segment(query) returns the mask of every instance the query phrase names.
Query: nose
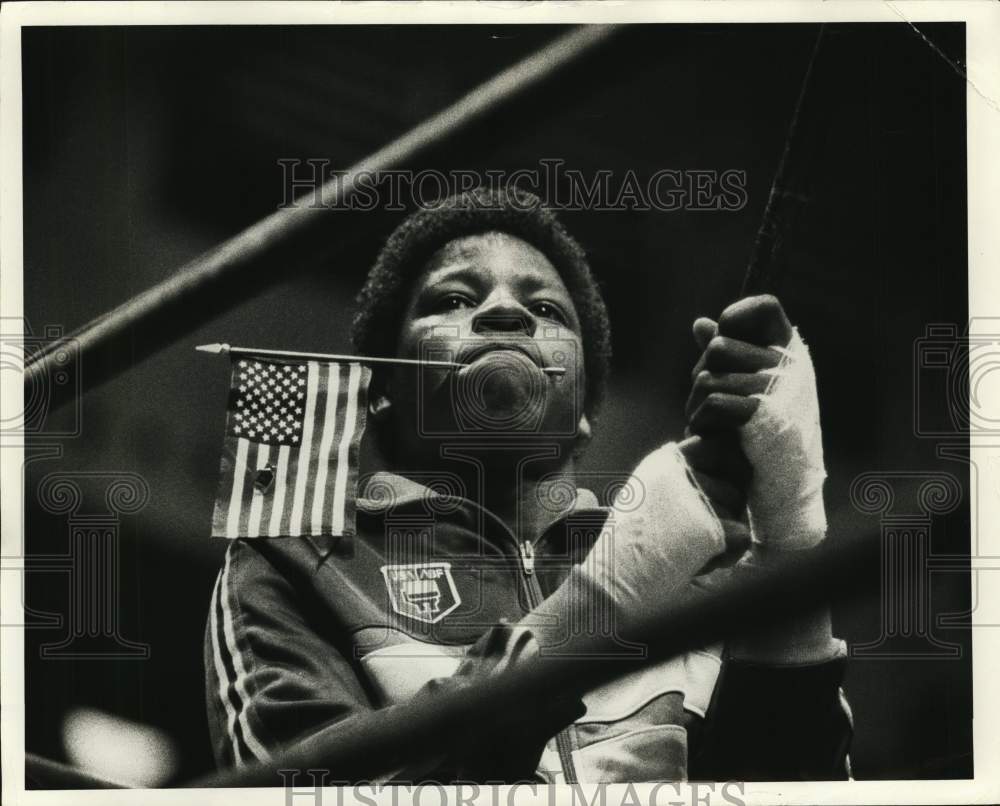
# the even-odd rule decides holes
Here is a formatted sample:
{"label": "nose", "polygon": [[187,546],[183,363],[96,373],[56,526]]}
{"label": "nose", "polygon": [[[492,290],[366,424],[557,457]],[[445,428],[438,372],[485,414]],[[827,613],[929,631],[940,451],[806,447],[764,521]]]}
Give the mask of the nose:
{"label": "nose", "polygon": [[473,318],[472,327],[473,332],[480,335],[491,334],[515,335],[522,334],[531,337],[535,334],[538,324],[536,317],[515,299],[508,296],[503,296],[482,306]]}

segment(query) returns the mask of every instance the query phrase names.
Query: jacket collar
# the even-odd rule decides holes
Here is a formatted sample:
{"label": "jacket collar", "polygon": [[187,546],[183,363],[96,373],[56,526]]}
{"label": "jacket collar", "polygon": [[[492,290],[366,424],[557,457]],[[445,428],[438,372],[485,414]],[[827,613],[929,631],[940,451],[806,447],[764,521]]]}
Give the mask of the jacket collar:
{"label": "jacket collar", "polygon": [[[381,470],[366,477],[357,502],[357,509],[373,514],[383,513],[395,508],[420,503],[433,507],[468,505],[474,507],[480,506],[455,492],[461,488],[458,479],[450,474],[428,474],[427,480],[431,487],[416,479]],[[576,488],[573,497],[552,522],[577,510],[601,509],[596,495],[588,489]]]}

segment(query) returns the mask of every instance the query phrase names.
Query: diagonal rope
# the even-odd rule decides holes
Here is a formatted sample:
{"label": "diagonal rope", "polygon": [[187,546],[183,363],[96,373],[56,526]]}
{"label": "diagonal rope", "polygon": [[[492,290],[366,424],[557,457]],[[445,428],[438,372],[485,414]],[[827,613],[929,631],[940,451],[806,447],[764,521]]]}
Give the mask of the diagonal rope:
{"label": "diagonal rope", "polygon": [[[175,274],[29,357],[25,364],[24,386],[31,389],[58,371],[76,373],[83,391],[93,388],[157,351],[259,290],[286,277],[285,271],[264,271],[268,267],[289,265],[300,259],[307,237],[320,232],[332,207],[339,207],[355,192],[360,177],[404,165],[519,97],[607,42],[622,26],[583,24],[476,87],[466,95],[322,186],[299,197],[294,205],[280,209],[180,268]],[[67,401],[76,390],[72,384],[51,384],[50,410]]]}
{"label": "diagonal rope", "polygon": [[777,169],[773,179],[762,220],[757,232],[740,293],[740,297],[771,291],[775,281],[779,255],[792,222],[806,201],[803,194],[795,192],[793,187],[796,177],[794,171],[798,168],[803,139],[803,119],[807,118],[810,123],[814,114],[811,109],[807,109],[807,98],[815,105],[814,95],[811,91],[814,81],[814,69],[826,32],[826,25],[821,23],[811,54],[794,109]]}
{"label": "diagonal rope", "polygon": [[[644,665],[786,618],[790,612],[803,613],[834,601],[851,599],[878,589],[878,574],[859,574],[859,569],[877,567],[881,542],[873,534],[827,541],[816,548],[775,557],[772,565],[740,578],[733,578],[711,591],[692,585],[660,612],[646,615],[628,635],[594,636],[580,633],[561,646],[557,655],[539,656],[463,687],[347,719],[277,754],[270,762],[223,770],[179,785],[185,787],[242,787],[282,785],[281,770],[329,770],[332,778],[328,785],[375,781],[404,766],[441,753],[448,736],[464,736],[463,724],[492,725],[521,703],[543,696],[568,696],[581,693],[625,675]],[[615,651],[623,641],[642,641],[648,651],[643,659]]]}

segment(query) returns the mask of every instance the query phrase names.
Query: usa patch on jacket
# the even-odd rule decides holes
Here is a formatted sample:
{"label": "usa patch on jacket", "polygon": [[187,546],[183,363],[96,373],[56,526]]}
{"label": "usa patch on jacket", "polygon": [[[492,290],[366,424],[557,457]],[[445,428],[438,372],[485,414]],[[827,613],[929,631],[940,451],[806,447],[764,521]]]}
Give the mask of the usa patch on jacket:
{"label": "usa patch on jacket", "polygon": [[461,600],[452,576],[450,562],[382,566],[381,570],[386,584],[392,609],[397,613],[427,623],[436,623],[459,607]]}
{"label": "usa patch on jacket", "polygon": [[214,510],[212,536],[240,538],[354,534],[359,441],[364,431],[370,369],[355,363],[312,361],[290,363],[244,358],[234,361],[220,473],[220,482]]}

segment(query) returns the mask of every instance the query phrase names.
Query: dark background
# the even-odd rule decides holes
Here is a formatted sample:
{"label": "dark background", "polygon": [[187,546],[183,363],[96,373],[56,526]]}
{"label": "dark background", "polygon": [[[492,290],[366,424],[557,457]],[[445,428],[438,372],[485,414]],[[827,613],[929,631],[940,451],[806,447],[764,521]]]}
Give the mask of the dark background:
{"label": "dark background", "polygon": [[[169,275],[175,268],[276,208],[284,194],[278,158],[321,158],[342,169],[561,32],[560,28],[483,26],[42,28],[24,30],[24,312],[35,333],[52,324],[71,330]],[[589,177],[599,168],[647,175],[661,168],[747,171],[748,204],[736,212],[566,212],[561,218],[587,249],[610,306],[616,344],[611,395],[584,468],[625,471],[656,444],[680,434],[695,349],[688,332],[696,315],[716,315],[737,293],[816,33],[815,25],[636,26],[565,75],[410,166],[471,170],[535,168],[541,158],[560,158]],[[832,28],[824,57],[839,77],[824,102],[823,147],[808,166],[810,201],[792,236],[779,295],[811,344],[818,372],[828,469],[827,497],[832,536],[878,528],[878,518],[853,509],[848,492],[853,478],[868,471],[948,472],[967,482],[966,464],[935,458],[938,441],[914,436],[914,394],[927,393],[914,368],[914,344],[931,322],[963,325],[967,318],[965,90],[963,78],[907,25],[859,25]],[[203,702],[202,635],[211,587],[225,546],[208,539],[229,375],[223,362],[195,354],[194,344],[217,341],[320,351],[346,350],[352,300],[380,243],[403,214],[376,211],[363,214],[328,213],[332,257],[308,272],[274,266],[280,282],[219,316],[82,399],[82,429],[76,438],[33,440],[62,445],[63,458],[33,460],[26,469],[28,552],[57,554],[68,549],[66,517],[46,514],[35,503],[38,484],[50,471],[133,471],[149,482],[149,504],[120,522],[120,630],[126,638],[150,645],[148,661],[40,660],[40,644],[59,640],[60,629],[31,629],[27,635],[27,749],[63,758],[60,722],[71,706],[88,705],[164,728],[181,748],[183,778],[211,767]],[[962,777],[972,775],[971,653],[967,629],[935,631],[963,648],[961,659],[856,659],[845,684],[857,720],[852,759],[857,778]],[[881,610],[876,600],[836,608],[835,629],[852,644],[878,639]],[[29,575],[28,604],[40,612],[67,613],[65,576],[40,572]],[[968,551],[968,504],[933,524],[935,552]],[[933,577],[933,613],[968,610],[970,589],[963,575]],[[928,23],[919,27],[953,62],[964,57],[964,26]],[[49,417],[48,430],[71,426],[72,412],[64,408]]]}

